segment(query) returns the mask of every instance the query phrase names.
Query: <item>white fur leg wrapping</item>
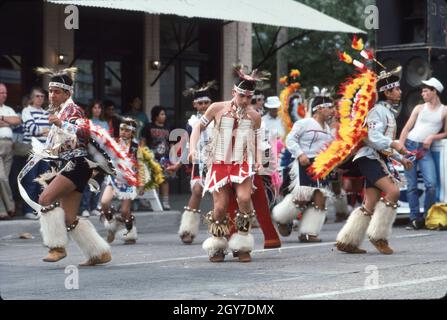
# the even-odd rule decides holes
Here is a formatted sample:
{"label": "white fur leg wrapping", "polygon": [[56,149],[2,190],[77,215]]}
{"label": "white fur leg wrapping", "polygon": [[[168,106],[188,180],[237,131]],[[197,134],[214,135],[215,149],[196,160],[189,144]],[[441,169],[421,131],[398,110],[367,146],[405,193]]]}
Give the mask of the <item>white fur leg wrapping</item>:
{"label": "white fur leg wrapping", "polygon": [[346,195],[339,195],[334,198],[334,205],[336,213],[348,213],[348,209],[347,204],[348,206]]}
{"label": "white fur leg wrapping", "polygon": [[108,243],[98,234],[95,228],[89,220],[80,218],[78,223],[76,227],[70,232],[70,236],[77,244],[88,259],[100,257],[103,254],[109,252],[110,254],[110,247]]}
{"label": "white fur leg wrapping", "polygon": [[228,242],[226,238],[224,237],[217,237],[213,236],[208,238],[203,242],[202,247],[207,253],[210,257],[214,256],[218,251],[222,251],[226,253],[228,248]]}
{"label": "white fur leg wrapping", "polygon": [[198,213],[193,212],[189,210],[185,210],[182,215],[181,222],[178,233],[180,235],[187,233],[194,237],[198,234],[200,222],[200,214]]}
{"label": "white fur leg wrapping", "polygon": [[293,219],[297,217],[298,210],[293,202],[293,196],[292,194],[288,194],[282,201],[273,208],[272,213],[273,220],[278,223],[282,224],[286,224],[290,223],[294,220]]}
{"label": "white fur leg wrapping", "polygon": [[44,245],[50,248],[65,248],[68,242],[68,239],[65,222],[65,215],[64,210],[60,207],[53,208],[54,209],[42,214],[39,220],[40,224],[40,230],[43,240]]}
{"label": "white fur leg wrapping", "polygon": [[370,239],[375,240],[388,240],[391,234],[392,230],[392,226],[396,217],[397,210],[395,208],[384,205],[386,204],[382,201],[379,201],[377,204],[372,217],[371,222],[367,230],[367,234]]}
{"label": "white fur leg wrapping", "polygon": [[132,227],[132,228],[129,232],[128,230],[124,228],[125,229],[120,230],[119,234],[119,238],[120,238],[125,241],[126,240],[137,240],[137,229],[135,225],[135,223]]}
{"label": "white fur leg wrapping", "polygon": [[361,207],[358,207],[351,213],[346,223],[340,231],[337,236],[336,241],[340,243],[352,245],[355,247],[359,247],[364,240],[366,231],[371,220],[371,217],[366,215],[361,211]]}
{"label": "white fur leg wrapping", "polygon": [[308,207],[303,213],[302,219],[300,224],[299,231],[300,234],[307,234],[317,236],[319,235],[325,221],[326,216],[327,212],[326,210],[320,210],[313,207]]}
{"label": "white fur leg wrapping", "polygon": [[245,233],[239,232],[232,235],[229,242],[229,246],[230,250],[234,251],[247,252],[251,252],[254,248],[254,238],[252,234],[248,233]]}
{"label": "white fur leg wrapping", "polygon": [[110,220],[104,219],[104,226],[106,230],[116,233],[118,229],[122,223],[117,221],[115,217]]}

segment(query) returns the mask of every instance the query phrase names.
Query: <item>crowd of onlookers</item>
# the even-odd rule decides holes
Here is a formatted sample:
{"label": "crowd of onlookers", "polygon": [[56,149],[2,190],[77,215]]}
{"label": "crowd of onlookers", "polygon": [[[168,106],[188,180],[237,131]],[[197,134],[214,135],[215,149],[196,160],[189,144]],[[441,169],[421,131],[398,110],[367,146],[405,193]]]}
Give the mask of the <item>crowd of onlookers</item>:
{"label": "crowd of onlookers", "polygon": [[[0,220],[9,219],[15,216],[22,216],[28,219],[38,219],[36,212],[23,200],[19,193],[17,179],[19,173],[25,165],[32,149],[31,142],[33,137],[44,144],[51,127],[48,121],[48,95],[46,91],[40,88],[33,88],[29,94],[22,99],[22,104],[13,108],[6,105],[7,97],[7,86],[0,82]],[[169,135],[170,129],[166,123],[166,109],[160,106],[154,106],[151,110],[151,120],[142,109],[142,100],[136,96],[129,104],[129,112],[121,115],[115,103],[110,100],[96,100],[88,105],[78,104],[84,109],[86,117],[90,119],[93,123],[106,129],[112,137],[118,137],[121,120],[124,116],[134,118],[138,124],[137,139],[139,143],[147,145],[152,150],[157,161],[162,164],[169,158]],[[20,181],[31,199],[37,202],[42,187],[34,180],[49,169],[47,161],[39,161]],[[99,215],[100,193],[92,193],[87,186],[84,192],[79,213],[84,216]],[[160,199],[164,210],[169,210],[169,184],[166,180],[160,187]],[[145,206],[151,205],[146,201]]]}

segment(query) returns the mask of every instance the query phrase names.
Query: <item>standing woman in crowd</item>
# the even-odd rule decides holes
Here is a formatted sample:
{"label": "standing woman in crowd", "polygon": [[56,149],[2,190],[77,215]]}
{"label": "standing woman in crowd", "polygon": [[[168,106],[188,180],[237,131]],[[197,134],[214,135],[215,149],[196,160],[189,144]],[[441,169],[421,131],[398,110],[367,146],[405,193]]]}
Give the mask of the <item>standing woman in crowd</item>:
{"label": "standing woman in crowd", "polygon": [[[443,85],[435,77],[423,82],[421,95],[425,103],[415,107],[400,136],[400,143],[405,145],[409,152],[416,152],[416,158],[414,166],[411,170],[405,171],[405,175],[408,183],[407,190],[407,196],[410,209],[410,226],[406,229],[419,229],[425,227],[425,216],[436,201],[436,186],[437,180],[435,163],[431,149],[433,142],[447,137],[447,107],[440,102],[440,95],[444,89]],[[417,176],[418,168],[422,175],[424,182],[425,189],[424,212],[420,212],[419,194],[418,187],[418,178]]]}

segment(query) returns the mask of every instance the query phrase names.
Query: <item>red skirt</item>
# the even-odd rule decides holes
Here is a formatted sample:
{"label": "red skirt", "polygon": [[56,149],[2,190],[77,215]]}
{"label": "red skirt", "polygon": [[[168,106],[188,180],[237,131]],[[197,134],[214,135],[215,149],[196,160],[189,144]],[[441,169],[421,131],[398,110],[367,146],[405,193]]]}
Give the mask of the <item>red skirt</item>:
{"label": "red skirt", "polygon": [[227,184],[236,183],[240,184],[247,178],[252,176],[256,173],[250,170],[248,162],[243,162],[242,164],[234,163],[233,164],[217,163],[212,164],[206,186],[204,191],[212,192],[216,191]]}

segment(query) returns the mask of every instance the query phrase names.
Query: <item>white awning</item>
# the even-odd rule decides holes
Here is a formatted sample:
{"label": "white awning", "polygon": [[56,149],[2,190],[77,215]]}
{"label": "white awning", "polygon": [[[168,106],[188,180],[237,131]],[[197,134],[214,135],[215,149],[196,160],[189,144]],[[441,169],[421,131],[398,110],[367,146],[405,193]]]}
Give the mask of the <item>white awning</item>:
{"label": "white awning", "polygon": [[57,4],[95,7],[137,11],[145,12],[151,14],[169,14],[193,18],[203,18],[247,22],[286,27],[320,31],[355,33],[365,33],[364,31],[349,25],[294,0],[47,0],[45,1]]}

